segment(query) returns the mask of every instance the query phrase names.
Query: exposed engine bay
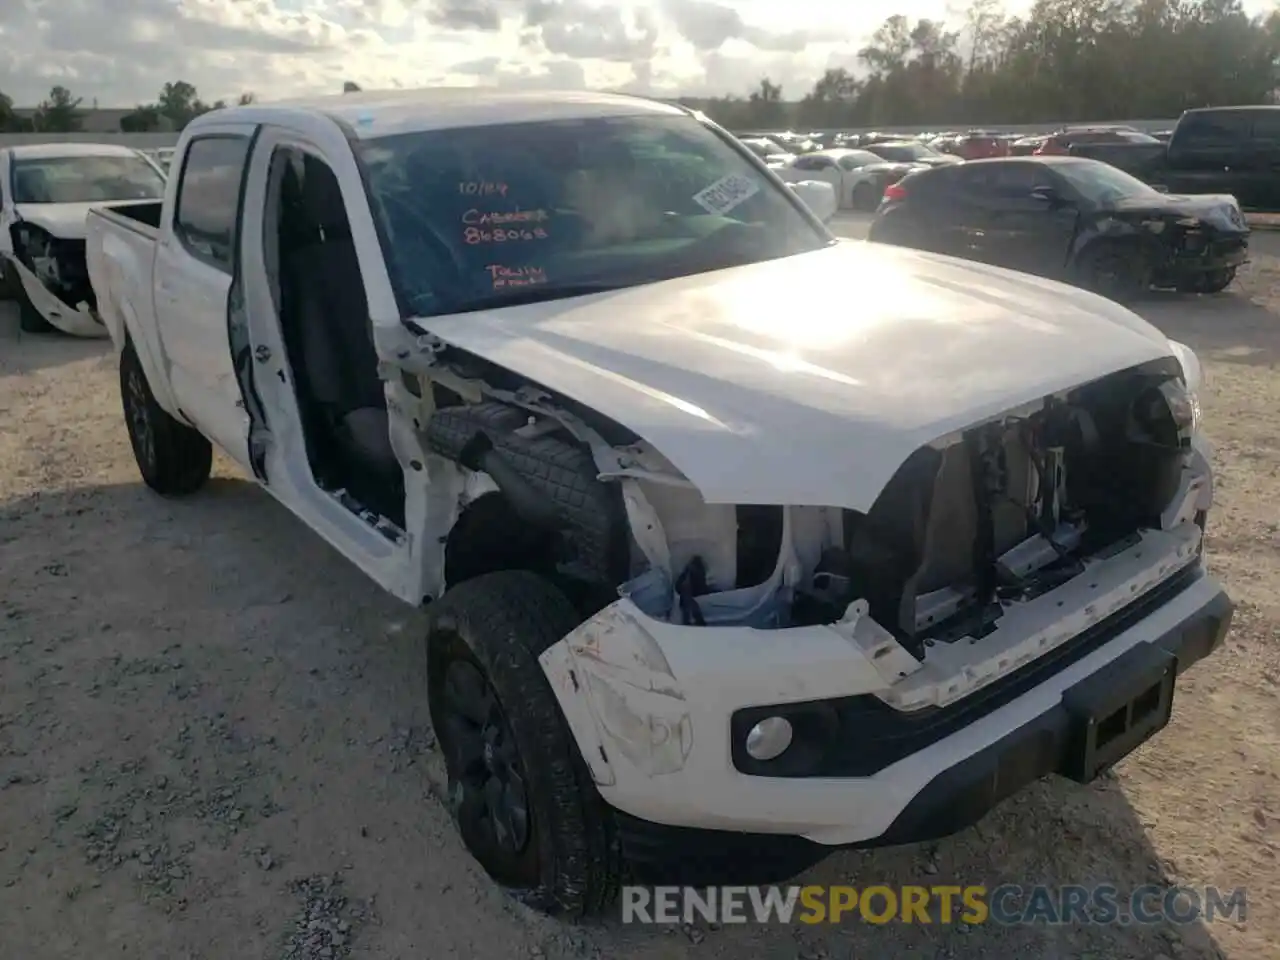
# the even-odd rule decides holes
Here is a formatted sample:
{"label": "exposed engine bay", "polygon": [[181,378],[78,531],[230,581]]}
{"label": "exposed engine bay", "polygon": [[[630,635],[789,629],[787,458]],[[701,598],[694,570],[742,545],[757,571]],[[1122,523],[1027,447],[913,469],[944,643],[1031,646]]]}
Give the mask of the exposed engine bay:
{"label": "exposed engine bay", "polygon": [[835,623],[857,602],[911,654],[922,660],[926,646],[995,631],[1008,605],[1036,598],[1078,576],[1092,558],[1132,545],[1141,529],[1156,528],[1183,484],[1197,412],[1172,357],[1117,373],[1040,401],[917,451],[900,468],[868,512],[837,508],[710,504],[652,446],[570,401],[518,382],[500,368],[442,347],[426,383],[411,387],[430,414],[421,427],[433,452],[461,468],[467,483],[444,547],[444,579],[447,586],[496,569],[527,568],[552,578],[588,617],[623,595],[651,618],[692,626],[741,625],[764,629]]}
{"label": "exposed engine bay", "polygon": [[39,226],[19,221],[10,228],[15,256],[50,292],[70,308],[77,310],[96,310],[96,298],[88,274],[86,259],[86,244],[84,239],[64,239],[55,237]]}

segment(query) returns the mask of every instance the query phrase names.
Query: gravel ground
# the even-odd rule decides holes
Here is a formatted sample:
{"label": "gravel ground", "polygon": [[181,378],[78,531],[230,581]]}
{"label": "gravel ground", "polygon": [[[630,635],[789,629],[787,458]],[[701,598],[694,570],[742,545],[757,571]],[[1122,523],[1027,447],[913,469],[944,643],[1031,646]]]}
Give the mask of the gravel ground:
{"label": "gravel ground", "polygon": [[754,927],[625,928],[613,921],[574,929],[528,913],[499,895],[466,857],[439,799],[443,772],[426,715],[419,619],[376,588],[222,459],[208,490],[185,502],[162,502],[141,487],[125,440],[113,365],[103,344],[20,335],[8,305],[0,310],[0,747],[0,958],[249,958],[311,960],[351,957],[614,958],[621,960],[901,957],[1138,958],[1275,957],[1280,929],[1272,896],[1280,892],[1280,521],[1280,419],[1280,249],[1260,236],[1257,260],[1228,293],[1214,298],[1154,297],[1140,309],[1162,328],[1199,349],[1208,366],[1207,419],[1219,448],[1220,504],[1210,522],[1211,561],[1241,604],[1230,645],[1180,683],[1172,727],[1095,786],[1045,782],[1006,803],[977,827],[937,845],[834,856],[809,874],[815,883],[1027,883],[1204,884],[1249,888],[1248,922],[1181,927]]}

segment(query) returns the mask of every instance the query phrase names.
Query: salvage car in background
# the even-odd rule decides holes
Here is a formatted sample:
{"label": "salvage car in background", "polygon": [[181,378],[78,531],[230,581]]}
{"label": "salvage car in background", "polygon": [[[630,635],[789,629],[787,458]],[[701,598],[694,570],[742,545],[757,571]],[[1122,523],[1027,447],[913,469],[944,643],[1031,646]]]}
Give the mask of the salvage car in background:
{"label": "salvage car in background", "polygon": [[790,159],[787,163],[776,166],[775,171],[784,181],[791,182],[818,179],[829,183],[836,192],[838,207],[869,211],[875,210],[886,186],[900,179],[909,172],[923,168],[918,164],[889,162],[869,150],[833,148]]}
{"label": "salvage car in background", "polygon": [[741,143],[771,166],[784,164],[794,159],[795,155],[787,151],[769,138],[755,137],[741,137]]}
{"label": "salvage car in background", "polygon": [[1009,141],[1000,133],[982,130],[973,130],[960,135],[955,138],[950,152],[964,160],[986,159],[1009,156]]}
{"label": "salvage car in background", "polygon": [[94,295],[85,264],[85,217],[96,203],[153,202],[164,195],[165,175],[139,151],[110,144],[57,143],[0,148],[0,254],[13,296],[18,300],[21,329],[28,332],[47,332],[53,329],[76,336],[104,337],[108,334],[96,315]]}
{"label": "salvage car in background", "polygon": [[962,158],[957,155],[938,152],[931,147],[917,141],[897,140],[877,142],[866,144],[863,148],[889,162],[921,164],[928,167],[947,166],[964,162]]}
{"label": "salvage car in background", "polygon": [[[640,882],[768,884],[794,875],[837,848],[927,841],[965,828],[1006,797],[1052,772],[1087,783],[1167,725],[1179,673],[1214,650],[1228,632],[1232,602],[1205,569],[1201,541],[1214,487],[1195,394],[1201,379],[1196,355],[1118,304],[1059,284],[877,244],[842,243],[725,132],[681,106],[588,92],[471,89],[344,95],[206,113],[184,130],[164,204],[98,209],[89,214],[89,266],[118,358],[125,421],[143,481],[164,495],[191,494],[209,478],[213,440],[305,523],[398,599],[426,607],[424,691],[447,774],[446,798],[466,847],[493,879],[531,906],[572,916],[605,910],[625,873]],[[832,307],[853,290],[858,307],[833,320]]]}
{"label": "salvage car in background", "polygon": [[1074,146],[1114,144],[1121,145],[1136,144],[1159,145],[1160,141],[1149,135],[1128,126],[1102,126],[1100,127],[1070,127],[1045,137],[1034,153],[1038,156],[1059,156],[1072,155]]}
{"label": "salvage car in background", "polygon": [[158,148],[156,149],[141,151],[147,156],[163,171],[167,174],[169,170],[174,152],[173,148]]}
{"label": "salvage car in background", "polygon": [[1009,156],[1018,157],[1034,155],[1048,138],[1049,134],[1034,135],[1019,137],[1011,141],[1009,145]]}
{"label": "salvage car in background", "polygon": [[886,190],[868,239],[958,256],[1081,285],[1117,299],[1132,297],[1153,286],[1172,287],[1185,292],[1216,293],[1226,288],[1248,256],[1249,227],[1235,198],[1228,195],[1168,195],[1101,161],[1070,157],[1042,157],[970,162],[955,168],[916,172]]}

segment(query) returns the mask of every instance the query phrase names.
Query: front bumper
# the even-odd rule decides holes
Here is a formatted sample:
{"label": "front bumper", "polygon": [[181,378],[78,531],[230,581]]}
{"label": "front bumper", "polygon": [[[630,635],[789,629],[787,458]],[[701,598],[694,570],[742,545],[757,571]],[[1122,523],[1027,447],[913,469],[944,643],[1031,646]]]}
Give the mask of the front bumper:
{"label": "front bumper", "polygon": [[[889,815],[885,827],[860,837],[833,831],[806,836],[732,831],[661,824],[619,811],[619,832],[624,851],[637,876],[651,882],[716,883],[732,876],[737,883],[771,883],[789,879],[839,848],[869,848],[927,841],[949,836],[977,822],[996,805],[1045,775],[1056,774],[1084,781],[1095,771],[1079,769],[1072,693],[1093,686],[1123,686],[1128,676],[1155,659],[1166,658],[1178,674],[1216,650],[1227,634],[1235,607],[1221,586],[1198,563],[1183,575],[1175,593],[1151,614],[1027,694],[954,735],[873,778],[842,785],[828,781],[810,787],[829,791],[833,802],[876,804]],[[922,782],[905,771],[922,768],[932,771]],[[1157,731],[1168,718],[1167,705]],[[739,789],[752,790],[749,779]]]}
{"label": "front bumper", "polygon": [[[1074,768],[1075,758],[1071,740],[1074,718],[1065,689],[1054,704],[1018,726],[1005,736],[935,775],[907,804],[884,833],[866,845],[878,846],[933,839],[952,834],[974,823],[997,804],[1040,777],[1055,773],[1082,781],[1092,779],[1092,770],[1082,774]],[[1177,611],[1171,619],[1168,610],[1159,611],[1117,638],[1117,644],[1133,633],[1143,634],[1120,655],[1074,682],[1083,685],[1093,678],[1105,677],[1108,683],[1121,683],[1125,669],[1139,669],[1122,662],[1133,654],[1164,653],[1171,657],[1178,675],[1220,646],[1230,627],[1234,605],[1220,585],[1197,566],[1194,577],[1171,604]]]}
{"label": "front bumper", "polygon": [[1182,275],[1220,271],[1238,268],[1248,262],[1248,235],[1232,236],[1217,236],[1200,234],[1193,244],[1191,236],[1184,238],[1184,246],[1174,254],[1168,266],[1172,273]]}
{"label": "front bumper", "polygon": [[45,286],[37,276],[18,260],[6,257],[4,261],[5,270],[16,277],[33,308],[50,324],[64,334],[81,338],[102,339],[109,337],[109,333],[96,310],[90,306],[79,308],[67,304]]}

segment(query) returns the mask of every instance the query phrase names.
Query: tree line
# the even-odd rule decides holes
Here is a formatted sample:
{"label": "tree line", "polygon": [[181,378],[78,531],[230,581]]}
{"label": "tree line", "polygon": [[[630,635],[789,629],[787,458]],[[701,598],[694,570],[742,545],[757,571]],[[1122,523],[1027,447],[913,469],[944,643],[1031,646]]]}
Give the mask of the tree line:
{"label": "tree line", "polygon": [[1248,16],[1238,0],[1038,0],[1025,17],[1008,16],[999,0],[974,0],[957,23],[889,16],[858,55],[858,70],[829,69],[800,100],[786,101],[782,87],[766,77],[747,95],[690,101],[719,122],[733,129],[808,129],[910,125],[952,127],[1050,122],[1175,118],[1185,109],[1201,106],[1274,103],[1280,62],[1280,7],[1265,15]]}
{"label": "tree line", "polygon": [[[185,81],[164,83],[155,102],[138,106],[121,118],[120,127],[123,132],[134,133],[182,130],[196,116],[228,105],[224,99],[206,103],[201,99],[195,86]],[[83,98],[74,96],[67,87],[56,84],[30,117],[15,113],[13,99],[0,91],[0,132],[38,132],[67,133],[81,131],[83,121]],[[254,94],[247,92],[237,98],[240,105],[254,102]]]}
{"label": "tree line", "polygon": [[[1280,3],[1269,14],[1249,16],[1239,0],[1037,0],[1025,17],[1009,16],[999,0],[973,0],[957,23],[890,15],[857,55],[859,69],[831,68],[798,100],[786,101],[782,86],[765,77],[746,95],[687,101],[733,129],[1030,124],[1039,122],[1173,118],[1192,106],[1274,103],[1280,71]],[[120,121],[125,132],[179,131],[197,115],[225,105],[223,101],[203,102],[193,84],[177,81],[164,84],[155,102],[138,106]],[[82,99],[56,85],[30,118],[15,115],[12,101],[0,92],[0,131],[70,132],[79,129]],[[356,92],[360,86],[347,80],[343,92]],[[245,93],[239,102],[252,102],[253,94]]]}
{"label": "tree line", "polygon": [[[206,102],[201,99],[195,86],[185,81],[165,82],[154,102],[137,106],[120,119],[121,132],[133,133],[180,131],[194,118],[204,113],[227,106],[224,100]],[[30,117],[15,112],[13,99],[0,90],[0,132],[23,133],[41,132],[62,133],[78,132],[82,129],[83,113],[83,98],[74,96],[66,86],[56,84]],[[237,103],[242,106],[256,101],[255,93],[247,92],[239,96]],[[345,81],[343,93],[359,92],[361,88],[354,81]]]}

